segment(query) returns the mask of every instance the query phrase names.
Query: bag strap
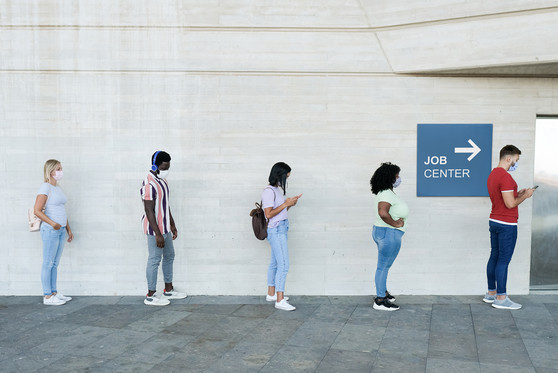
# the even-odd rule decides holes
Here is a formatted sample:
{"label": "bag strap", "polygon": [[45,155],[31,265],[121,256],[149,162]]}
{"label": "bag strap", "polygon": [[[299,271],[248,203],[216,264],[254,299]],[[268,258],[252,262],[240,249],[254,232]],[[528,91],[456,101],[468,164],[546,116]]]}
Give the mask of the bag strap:
{"label": "bag strap", "polygon": [[47,201],[46,199],[45,203],[43,207],[43,210],[46,210],[46,206],[48,202],[48,200],[50,196],[51,192],[52,184],[49,183],[49,190],[47,196]]}

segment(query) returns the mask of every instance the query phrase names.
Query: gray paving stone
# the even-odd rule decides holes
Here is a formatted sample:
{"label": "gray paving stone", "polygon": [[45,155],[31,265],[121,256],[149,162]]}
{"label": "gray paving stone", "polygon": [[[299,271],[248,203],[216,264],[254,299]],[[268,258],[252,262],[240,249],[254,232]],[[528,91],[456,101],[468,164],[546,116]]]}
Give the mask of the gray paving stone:
{"label": "gray paving stone", "polygon": [[244,342],[256,344],[260,343],[271,344],[283,344],[287,342],[303,323],[303,321],[297,320],[277,320],[269,318],[265,320],[249,334],[242,338]]}
{"label": "gray paving stone", "polygon": [[56,371],[55,366],[56,361],[63,356],[59,354],[42,354],[30,353],[28,352],[9,357],[9,358],[2,361],[1,370],[3,372],[32,372],[37,371],[46,366],[51,371]]}
{"label": "gray paving stone", "polygon": [[93,341],[93,342],[84,346],[74,353],[80,356],[88,356],[111,359],[124,353],[127,349],[132,348],[142,343],[150,338],[155,334],[149,333],[126,330],[122,330]]}
{"label": "gray paving stone", "polygon": [[107,362],[107,359],[99,358],[88,356],[70,356],[64,355],[64,356],[55,361],[53,364],[49,364],[38,370],[38,372],[50,373],[55,372],[67,373],[82,372],[86,372],[91,370],[96,371],[98,370],[93,367],[103,364]]}
{"label": "gray paving stone", "polygon": [[365,305],[372,306],[374,296],[329,296],[329,300],[331,304],[340,304],[350,306]]}
{"label": "gray paving stone", "polygon": [[[428,331],[431,327],[431,321],[432,305],[409,305],[394,312],[390,312],[392,315],[389,321],[388,327],[409,328]],[[382,313],[386,311],[378,311]]]}
{"label": "gray paving stone", "polygon": [[244,304],[261,304],[261,297],[257,296],[208,296],[198,295],[189,297],[190,298],[189,304]]}
{"label": "gray paving stone", "polygon": [[377,372],[382,373],[386,372],[401,373],[407,372],[412,373],[421,372],[425,372],[426,368],[426,357],[422,357],[402,352],[379,351],[374,362],[371,372]]}
{"label": "gray paving stone", "polygon": [[[125,355],[120,355],[112,359],[91,365],[91,369],[77,369],[69,372],[86,371],[84,372],[91,371],[97,373],[111,373],[115,372],[130,373],[139,373],[148,372],[155,367],[160,372],[162,368],[152,362],[147,362],[138,361],[134,355],[130,355],[124,354]],[[166,368],[165,371],[169,371]]]}
{"label": "gray paving stone", "polygon": [[556,334],[552,337],[531,339],[529,338],[524,338],[523,342],[527,350],[529,356],[535,367],[542,368],[558,369],[558,334]]}
{"label": "gray paving stone", "polygon": [[219,340],[212,340],[204,338],[199,338],[188,344],[179,352],[173,354],[159,364],[159,371],[163,365],[165,370],[173,371],[204,372],[214,364],[227,352],[236,346],[236,342]]}
{"label": "gray paving stone", "polygon": [[191,314],[191,312],[183,311],[174,311],[166,308],[158,312],[151,313],[140,319],[131,323],[127,327],[127,329],[132,330],[146,332],[159,332],[181,320]]}
{"label": "gray paving stone", "polygon": [[374,325],[380,327],[387,327],[391,317],[394,312],[390,312],[380,311],[373,309],[372,306],[366,306],[359,305],[355,309],[347,322],[351,324],[362,325]]}
{"label": "gray paving stone", "polygon": [[229,316],[221,318],[216,324],[212,325],[204,334],[200,335],[205,338],[219,340],[240,341],[246,335],[263,323],[265,319],[257,318],[250,318]]}
{"label": "gray paving stone", "polygon": [[370,372],[374,363],[376,353],[340,350],[332,348],[327,353],[316,370],[317,373],[327,373],[350,372],[354,373],[365,372]]}
{"label": "gray paving stone", "polygon": [[532,367],[520,366],[508,365],[500,363],[490,362],[492,363],[486,363],[480,362],[481,373],[536,373],[535,369]]}
{"label": "gray paving stone", "polygon": [[388,327],[385,333],[379,348],[379,353],[405,353],[419,357],[427,357],[429,342],[429,332],[427,331],[404,328],[400,329],[392,327]]}
{"label": "gray paving stone", "polygon": [[320,305],[309,318],[315,321],[329,322],[340,323],[346,323],[352,314],[356,307],[357,306],[335,305],[327,304],[329,305]]}
{"label": "gray paving stone", "polygon": [[161,362],[170,356],[176,353],[180,353],[188,343],[192,342],[198,338],[190,335],[180,335],[159,333],[154,335],[148,339],[136,344],[127,346],[126,350],[121,354],[131,357],[140,362],[144,362],[149,365]]}
{"label": "gray paving stone", "polygon": [[43,306],[40,297],[0,297],[0,371],[80,372],[145,372],[176,372],[327,371],[429,372],[446,371],[469,372],[525,372],[558,373],[558,296],[515,296],[511,298],[524,304],[520,311],[497,310],[482,302],[482,295],[469,296],[397,296],[401,310],[396,312],[375,311],[371,306],[371,297],[298,297],[297,310],[293,312],[275,310],[272,303],[267,303],[264,296],[248,297],[190,297],[185,301],[173,301],[168,307],[149,307],[142,304],[143,297],[76,297],[66,305],[58,307]]}
{"label": "gray paving stone", "polygon": [[315,311],[319,306],[318,304],[301,304],[296,306],[296,310],[292,311],[285,311],[276,309],[274,313],[268,317],[269,319],[284,320],[299,320],[303,321],[310,317]]}
{"label": "gray paving stone", "polygon": [[536,373],[558,373],[558,367],[557,369],[547,368],[536,367],[535,369]]}
{"label": "gray paving stone", "polygon": [[248,317],[257,318],[267,318],[277,310],[274,308],[273,304],[269,303],[270,304],[255,305],[249,304],[243,305],[232,313],[232,316]]}
{"label": "gray paving stone", "polygon": [[426,373],[446,373],[450,372],[469,373],[477,373],[481,371],[478,361],[465,361],[453,359],[427,358]]}
{"label": "gray paving stone", "polygon": [[515,338],[520,337],[519,334],[514,317],[512,316],[511,312],[519,312],[523,310],[512,311],[495,309],[491,307],[483,307],[483,305],[471,305],[471,310],[473,317],[474,328],[476,336],[493,336]]}
{"label": "gray paving stone", "polygon": [[2,346],[0,343],[0,362],[3,360],[7,359],[18,354],[20,352],[16,349],[8,346]]}
{"label": "gray paving stone", "polygon": [[557,324],[558,322],[558,303],[556,304],[552,304],[546,303],[544,304],[546,308],[552,316]]}
{"label": "gray paving stone", "polygon": [[0,296],[0,305],[4,306],[11,305],[19,305],[17,306],[26,305],[37,305],[42,304],[42,297],[38,296]]}
{"label": "gray paving stone", "polygon": [[431,332],[438,332],[469,333],[473,327],[473,322],[470,307],[468,304],[449,304],[439,305],[437,304],[433,306],[431,318]]}
{"label": "gray paving stone", "polygon": [[428,359],[433,358],[442,360],[471,361],[478,362],[478,357],[476,339],[472,329],[468,334],[447,332],[430,332],[428,351]]}
{"label": "gray paving stone", "polygon": [[261,372],[314,372],[328,351],[328,347],[320,348],[315,348],[284,345],[261,370]]}
{"label": "gray paving stone", "polygon": [[71,351],[71,355],[82,356],[88,356],[91,350],[89,345],[104,338],[116,333],[115,330],[108,329],[90,326],[80,326],[80,327],[65,331],[66,332],[55,335],[51,335],[48,340],[38,345],[30,350],[34,353],[48,352],[49,353],[58,353],[67,351]]}
{"label": "gray paving stone", "polygon": [[261,344],[241,343],[226,353],[209,368],[208,372],[216,373],[225,372],[259,372],[262,367],[264,367],[283,345],[279,344]]}
{"label": "gray paving stone", "polygon": [[297,305],[295,304],[330,304],[330,298],[327,296],[315,296],[295,295],[289,295],[290,298],[288,302],[295,306]]}
{"label": "gray paving stone", "polygon": [[477,345],[479,358],[479,362],[485,364],[490,364],[494,362],[494,357],[497,356],[499,362],[503,365],[527,367],[532,367],[532,364],[524,344],[520,337],[512,338],[513,337],[490,336],[476,336]]}
{"label": "gray paving stone", "polygon": [[352,351],[369,353],[376,352],[379,348],[382,340],[386,331],[386,327],[380,327],[373,325],[367,325],[345,324],[331,347],[333,349],[348,351]]}
{"label": "gray paving stone", "polygon": [[109,304],[105,305],[89,305],[74,312],[59,318],[60,322],[66,323],[104,327],[115,328],[122,328],[154,312],[161,311],[157,307],[126,305],[118,305]]}
{"label": "gray paving stone", "polygon": [[332,345],[342,329],[344,324],[340,323],[323,322],[317,321],[309,320],[303,323],[286,343],[287,345],[303,347],[328,348]]}
{"label": "gray paving stone", "polygon": [[167,327],[162,331],[165,333],[175,334],[194,335],[198,335],[202,334],[221,320],[225,316],[219,315],[208,315],[201,313],[192,313],[173,324]]}
{"label": "gray paving stone", "polygon": [[199,312],[207,314],[228,315],[232,314],[242,306],[241,304],[209,304],[205,305],[194,312]]}

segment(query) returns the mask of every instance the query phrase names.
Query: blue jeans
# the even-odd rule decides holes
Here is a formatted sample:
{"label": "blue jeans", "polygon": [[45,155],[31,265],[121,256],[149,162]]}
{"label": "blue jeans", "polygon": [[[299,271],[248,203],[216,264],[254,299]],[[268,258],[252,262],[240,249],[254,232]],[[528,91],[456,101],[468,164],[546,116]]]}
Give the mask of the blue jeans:
{"label": "blue jeans", "polygon": [[372,235],[373,239],[378,247],[378,256],[377,267],[375,276],[376,292],[377,297],[382,298],[386,297],[387,285],[387,276],[390,269],[400,250],[402,237],[405,233],[403,231],[393,228],[373,226]]}
{"label": "blue jeans", "polygon": [[517,225],[507,225],[489,221],[489,226],[491,246],[491,252],[487,267],[487,274],[488,290],[492,291],[496,290],[497,295],[506,295],[506,290],[508,267],[512,257],[517,239]]}
{"label": "blue jeans", "polygon": [[148,249],[149,255],[146,270],[146,274],[148,286],[148,290],[152,291],[156,290],[158,270],[162,257],[162,270],[165,284],[173,281],[173,265],[175,254],[173,243],[172,234],[171,232],[163,235],[165,243],[164,248],[157,248],[156,239],[154,235],[147,235]]}
{"label": "blue jeans", "polygon": [[274,228],[267,228],[267,240],[269,241],[271,248],[271,259],[268,271],[268,286],[274,286],[277,292],[285,292],[285,286],[286,278],[289,268],[289,258],[287,242],[287,236],[289,225],[288,219],[280,221],[278,226]]}
{"label": "blue jeans", "polygon": [[43,289],[43,293],[45,296],[57,292],[57,269],[63,249],[66,238],[66,228],[63,227],[58,230],[54,230],[54,228],[48,224],[43,222],[40,227],[40,232],[43,243],[43,261],[41,273],[41,280]]}

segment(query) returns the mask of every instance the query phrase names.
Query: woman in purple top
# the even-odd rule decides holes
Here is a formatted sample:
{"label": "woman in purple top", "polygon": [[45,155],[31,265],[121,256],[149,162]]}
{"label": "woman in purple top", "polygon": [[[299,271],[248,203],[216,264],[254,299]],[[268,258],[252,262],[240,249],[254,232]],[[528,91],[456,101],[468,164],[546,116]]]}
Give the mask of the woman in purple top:
{"label": "woman in purple top", "polygon": [[268,220],[267,237],[271,247],[271,259],[268,271],[268,293],[265,299],[270,302],[275,301],[275,308],[282,310],[289,311],[295,310],[295,307],[287,303],[288,297],[284,297],[286,276],[289,268],[289,261],[287,241],[287,235],[289,226],[287,214],[287,210],[291,207],[295,205],[302,194],[294,197],[285,198],[286,190],[286,180],[290,175],[291,169],[286,163],[278,162],[272,168],[268,180],[270,185],[265,188],[262,194],[262,207]]}

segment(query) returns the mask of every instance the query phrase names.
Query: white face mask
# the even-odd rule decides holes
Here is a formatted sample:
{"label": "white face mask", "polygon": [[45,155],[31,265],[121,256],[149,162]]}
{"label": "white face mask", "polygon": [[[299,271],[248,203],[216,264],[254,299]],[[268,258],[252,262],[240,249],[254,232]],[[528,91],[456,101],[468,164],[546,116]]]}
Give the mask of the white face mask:
{"label": "white face mask", "polygon": [[61,170],[57,170],[59,171],[55,171],[55,173],[53,177],[56,181],[58,181],[62,179],[63,177],[63,171]]}
{"label": "white face mask", "polygon": [[513,172],[513,171],[517,170],[518,166],[518,161],[516,161],[513,165],[512,164],[508,170],[509,172]]}
{"label": "white face mask", "polygon": [[159,178],[166,179],[169,173],[169,170],[159,170],[159,174],[157,175]]}
{"label": "white face mask", "polygon": [[397,188],[401,183],[401,177],[397,177],[396,181],[393,184],[393,188]]}

